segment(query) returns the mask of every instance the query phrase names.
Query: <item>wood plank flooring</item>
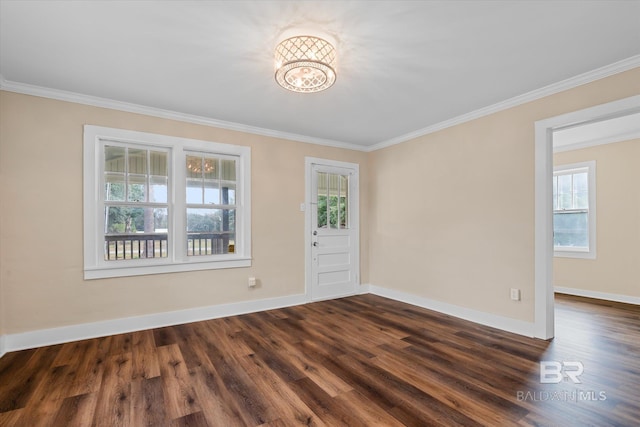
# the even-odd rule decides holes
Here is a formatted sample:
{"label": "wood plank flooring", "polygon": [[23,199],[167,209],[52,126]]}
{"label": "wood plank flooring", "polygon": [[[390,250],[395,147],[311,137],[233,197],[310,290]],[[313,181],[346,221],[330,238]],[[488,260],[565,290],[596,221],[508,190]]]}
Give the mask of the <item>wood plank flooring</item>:
{"label": "wood plank flooring", "polygon": [[[8,426],[354,426],[584,426],[640,426],[640,307],[568,296],[557,296],[557,337],[550,342],[526,338],[372,295],[359,296],[264,312],[88,340],[10,353],[0,359],[0,426]],[[578,384],[566,378],[559,383],[540,383],[539,361],[580,362],[585,368]]]}

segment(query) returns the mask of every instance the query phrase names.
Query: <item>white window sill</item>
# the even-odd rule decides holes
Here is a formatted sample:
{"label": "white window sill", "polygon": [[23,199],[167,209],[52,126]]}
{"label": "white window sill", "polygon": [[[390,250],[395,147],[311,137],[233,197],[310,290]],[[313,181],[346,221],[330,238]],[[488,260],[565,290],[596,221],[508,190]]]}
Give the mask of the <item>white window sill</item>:
{"label": "white window sill", "polygon": [[554,248],[554,257],[565,258],[590,259],[596,259],[596,254],[594,250],[590,251],[587,249],[572,248],[562,249]]}
{"label": "white window sill", "polygon": [[243,268],[250,267],[252,262],[252,258],[242,257],[235,257],[237,258],[215,261],[194,261],[179,263],[170,263],[154,265],[136,266],[113,266],[105,267],[85,268],[84,273],[84,279],[89,280],[107,278],[147,275],[180,272],[204,270],[224,269],[229,268]]}

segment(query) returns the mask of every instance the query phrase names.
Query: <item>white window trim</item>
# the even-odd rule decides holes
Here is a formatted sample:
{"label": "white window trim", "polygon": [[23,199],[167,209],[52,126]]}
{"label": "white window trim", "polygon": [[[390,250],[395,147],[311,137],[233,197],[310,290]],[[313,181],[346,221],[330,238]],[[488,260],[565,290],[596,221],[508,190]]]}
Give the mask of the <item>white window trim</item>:
{"label": "white window trim", "polygon": [[589,235],[589,249],[578,248],[558,247],[554,246],[554,257],[589,259],[596,259],[596,161],[586,161],[588,162],[572,163],[573,164],[559,165],[554,167],[554,174],[557,172],[567,172],[578,169],[588,169],[588,181],[589,201],[588,205],[589,219],[588,229]]}
{"label": "white window trim", "polygon": [[[213,269],[251,267],[251,147],[240,146],[169,136],[89,125],[85,125],[83,162],[84,196],[84,276],[86,280],[93,279]],[[100,142],[109,140],[171,149],[169,164],[169,178],[168,211],[173,220],[169,225],[169,257],[131,261],[123,260],[108,262],[104,260],[103,247],[103,213],[99,212],[101,204],[100,172],[102,171]],[[237,189],[236,236],[236,253],[230,254],[207,256],[187,257],[186,248],[182,241],[186,241],[185,185],[186,175],[184,166],[187,151],[194,151],[237,156],[239,160]]]}

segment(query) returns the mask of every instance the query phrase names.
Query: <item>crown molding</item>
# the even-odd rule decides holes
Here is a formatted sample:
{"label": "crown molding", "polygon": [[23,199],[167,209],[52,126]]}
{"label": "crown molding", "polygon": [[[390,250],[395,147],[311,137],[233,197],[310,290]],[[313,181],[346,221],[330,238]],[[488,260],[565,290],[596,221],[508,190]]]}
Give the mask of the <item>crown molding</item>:
{"label": "crown molding", "polygon": [[0,90],[76,103],[157,117],[270,137],[312,144],[358,151],[371,152],[409,141],[416,138],[442,130],[564,91],[619,73],[640,67],[640,55],[636,55],[614,63],[526,93],[479,109],[391,139],[367,146],[291,133],[188,114],[109,99],[10,81],[0,75]]}
{"label": "crown molding", "polygon": [[367,151],[367,147],[361,145],[291,133],[226,121],[141,105],[67,91],[49,88],[7,80],[0,74],[0,90],[92,106],[151,116],[161,118],[202,125],[229,130],[299,142],[358,151]]}
{"label": "crown molding", "polygon": [[640,67],[640,55],[636,55],[617,62],[567,79],[488,106],[435,124],[367,147],[367,151],[374,151],[402,143],[429,134],[473,120],[511,108],[548,96],[580,86],[609,76]]}

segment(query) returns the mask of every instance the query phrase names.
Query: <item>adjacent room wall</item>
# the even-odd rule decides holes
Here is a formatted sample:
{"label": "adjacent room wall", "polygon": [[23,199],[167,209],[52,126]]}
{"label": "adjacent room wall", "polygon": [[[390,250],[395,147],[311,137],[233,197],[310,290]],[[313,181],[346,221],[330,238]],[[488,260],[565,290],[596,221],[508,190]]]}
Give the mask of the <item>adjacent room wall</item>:
{"label": "adjacent room wall", "polygon": [[[304,213],[298,208],[304,200],[304,156],[310,156],[359,163],[361,173],[361,206],[368,206],[367,153],[296,142],[95,107],[0,91],[0,166],[2,182],[0,193],[2,208],[0,242],[1,284],[4,300],[4,334],[13,334],[49,328],[245,301],[304,294]],[[226,143],[252,146],[252,210],[253,264],[251,268],[203,271],[87,281],[83,281],[82,156],[84,124],[112,127]],[[368,267],[367,208],[361,210],[361,282],[368,283]],[[246,284],[249,276],[258,277],[259,287],[250,290]]]}
{"label": "adjacent room wall", "polygon": [[[3,278],[4,274],[4,267],[2,257],[3,252],[4,254],[3,231],[3,223],[4,209],[3,207],[5,203],[0,194],[0,357],[6,353],[5,344],[5,323],[4,319],[5,315],[4,300],[4,282]],[[3,138],[2,127],[2,116],[0,113],[0,192],[4,186],[4,177],[3,179],[4,171],[2,165],[2,142]]]}
{"label": "adjacent room wall", "polygon": [[[0,354],[3,352],[1,347],[2,343],[1,339],[5,335],[4,326],[4,317],[5,313],[4,306],[4,292],[3,285],[2,272],[4,271],[2,263],[2,258],[1,254],[4,253],[3,241],[0,237]],[[3,236],[2,230],[2,226],[3,210],[4,201],[0,200],[0,236]],[[0,192],[3,185],[3,176],[2,169],[0,166]],[[0,160],[2,154],[0,149]],[[1,132],[0,134],[0,143],[1,141]],[[1,125],[1,119],[0,122]]]}
{"label": "adjacent room wall", "polygon": [[579,259],[555,257],[553,262],[554,274],[554,286],[584,291],[635,297],[640,297],[640,193],[638,189],[640,185],[640,139],[632,140],[554,154],[554,166],[596,160],[596,230],[597,240],[596,259]]}
{"label": "adjacent room wall", "polygon": [[[609,77],[400,144],[373,152],[369,164],[371,188],[370,235],[370,280],[372,285],[389,289],[419,298],[531,323],[534,319],[534,124],[539,120],[640,94],[640,68]],[[522,290],[522,301],[510,301],[510,287]]]}

